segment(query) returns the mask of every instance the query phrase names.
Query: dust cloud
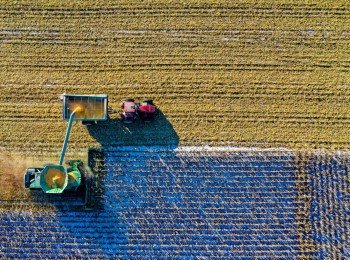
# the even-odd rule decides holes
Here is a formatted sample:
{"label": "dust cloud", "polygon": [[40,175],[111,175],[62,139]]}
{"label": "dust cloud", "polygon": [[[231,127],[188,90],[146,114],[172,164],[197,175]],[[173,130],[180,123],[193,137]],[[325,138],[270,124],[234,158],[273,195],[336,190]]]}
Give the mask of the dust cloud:
{"label": "dust cloud", "polygon": [[24,186],[23,181],[25,172],[28,167],[32,167],[36,165],[40,165],[33,160],[20,155],[17,155],[0,149],[0,180],[1,186],[0,191],[0,195],[2,198],[5,194],[9,195],[9,193],[14,194],[12,193],[19,194],[24,192]]}

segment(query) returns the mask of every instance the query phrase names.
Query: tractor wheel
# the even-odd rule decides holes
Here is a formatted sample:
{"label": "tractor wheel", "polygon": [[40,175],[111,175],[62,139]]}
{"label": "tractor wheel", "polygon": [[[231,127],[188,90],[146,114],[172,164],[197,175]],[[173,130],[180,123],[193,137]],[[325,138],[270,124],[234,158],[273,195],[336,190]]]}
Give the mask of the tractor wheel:
{"label": "tractor wheel", "polygon": [[130,98],[125,98],[120,101],[124,102],[134,102],[134,99]]}
{"label": "tractor wheel", "polygon": [[151,99],[147,99],[143,100],[143,103],[146,103],[150,105],[153,105],[153,100]]}

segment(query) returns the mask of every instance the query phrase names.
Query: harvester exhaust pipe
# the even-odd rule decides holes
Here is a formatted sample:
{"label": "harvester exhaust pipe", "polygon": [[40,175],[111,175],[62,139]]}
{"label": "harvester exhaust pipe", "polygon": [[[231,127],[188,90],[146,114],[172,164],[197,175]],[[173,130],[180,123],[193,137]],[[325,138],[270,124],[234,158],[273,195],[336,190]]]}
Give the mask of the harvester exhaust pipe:
{"label": "harvester exhaust pipe", "polygon": [[65,154],[67,147],[68,142],[71,130],[72,124],[74,120],[75,114],[81,112],[85,111],[84,110],[81,106],[78,106],[71,114],[70,116],[68,125],[64,141],[60,157],[59,164],[60,165],[62,165],[64,160]]}

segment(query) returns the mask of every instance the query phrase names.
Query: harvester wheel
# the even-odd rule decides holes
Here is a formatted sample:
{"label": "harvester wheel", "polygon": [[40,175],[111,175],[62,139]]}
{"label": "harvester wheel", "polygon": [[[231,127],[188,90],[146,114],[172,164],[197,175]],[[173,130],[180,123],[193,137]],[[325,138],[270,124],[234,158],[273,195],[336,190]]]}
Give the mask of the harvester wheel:
{"label": "harvester wheel", "polygon": [[144,98],[143,103],[146,103],[150,105],[153,105],[153,100],[151,99],[145,99]]}

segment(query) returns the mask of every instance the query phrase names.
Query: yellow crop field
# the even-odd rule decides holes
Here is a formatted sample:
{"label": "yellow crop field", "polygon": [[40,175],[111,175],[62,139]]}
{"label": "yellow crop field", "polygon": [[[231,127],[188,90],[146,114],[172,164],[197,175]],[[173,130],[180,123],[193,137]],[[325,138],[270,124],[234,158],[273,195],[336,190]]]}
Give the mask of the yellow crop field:
{"label": "yellow crop field", "polygon": [[62,120],[62,105],[59,99],[60,94],[108,94],[110,107],[119,108],[119,100],[128,96],[137,99],[152,98],[164,116],[163,121],[146,126],[147,130],[142,130],[137,126],[123,126],[118,120],[118,115],[112,115],[113,121],[99,127],[90,129],[78,123],[74,124],[68,152],[83,151],[89,146],[109,144],[162,144],[178,142],[185,145],[219,145],[312,148],[318,147],[335,149],[350,148],[350,102],[349,50],[350,38],[350,7],[347,1],[264,1],[88,1],[0,1],[0,82],[1,86],[0,107],[0,147],[13,152],[29,155],[57,155],[62,144],[67,123]]}
{"label": "yellow crop field", "polygon": [[[0,227],[0,258],[28,259],[77,258],[114,259],[144,258],[267,259],[350,259],[349,252],[350,118],[350,0],[179,0],[68,0],[0,0]],[[105,120],[91,126],[74,121],[69,140],[66,159],[79,160],[65,163],[67,172],[77,172],[77,185],[61,194],[44,194],[40,178],[46,178],[46,185],[68,181],[53,173],[43,177],[43,167],[49,163],[57,164],[68,123],[62,117],[62,102],[59,97],[63,94],[107,94],[109,107],[118,111]],[[152,99],[159,110],[157,117],[148,124],[139,120],[132,124],[123,124],[120,118],[122,98],[132,98],[139,103],[144,99]],[[105,106],[90,112],[91,103],[79,100],[68,105],[70,113],[75,111],[80,119],[87,115],[103,118]]]}

